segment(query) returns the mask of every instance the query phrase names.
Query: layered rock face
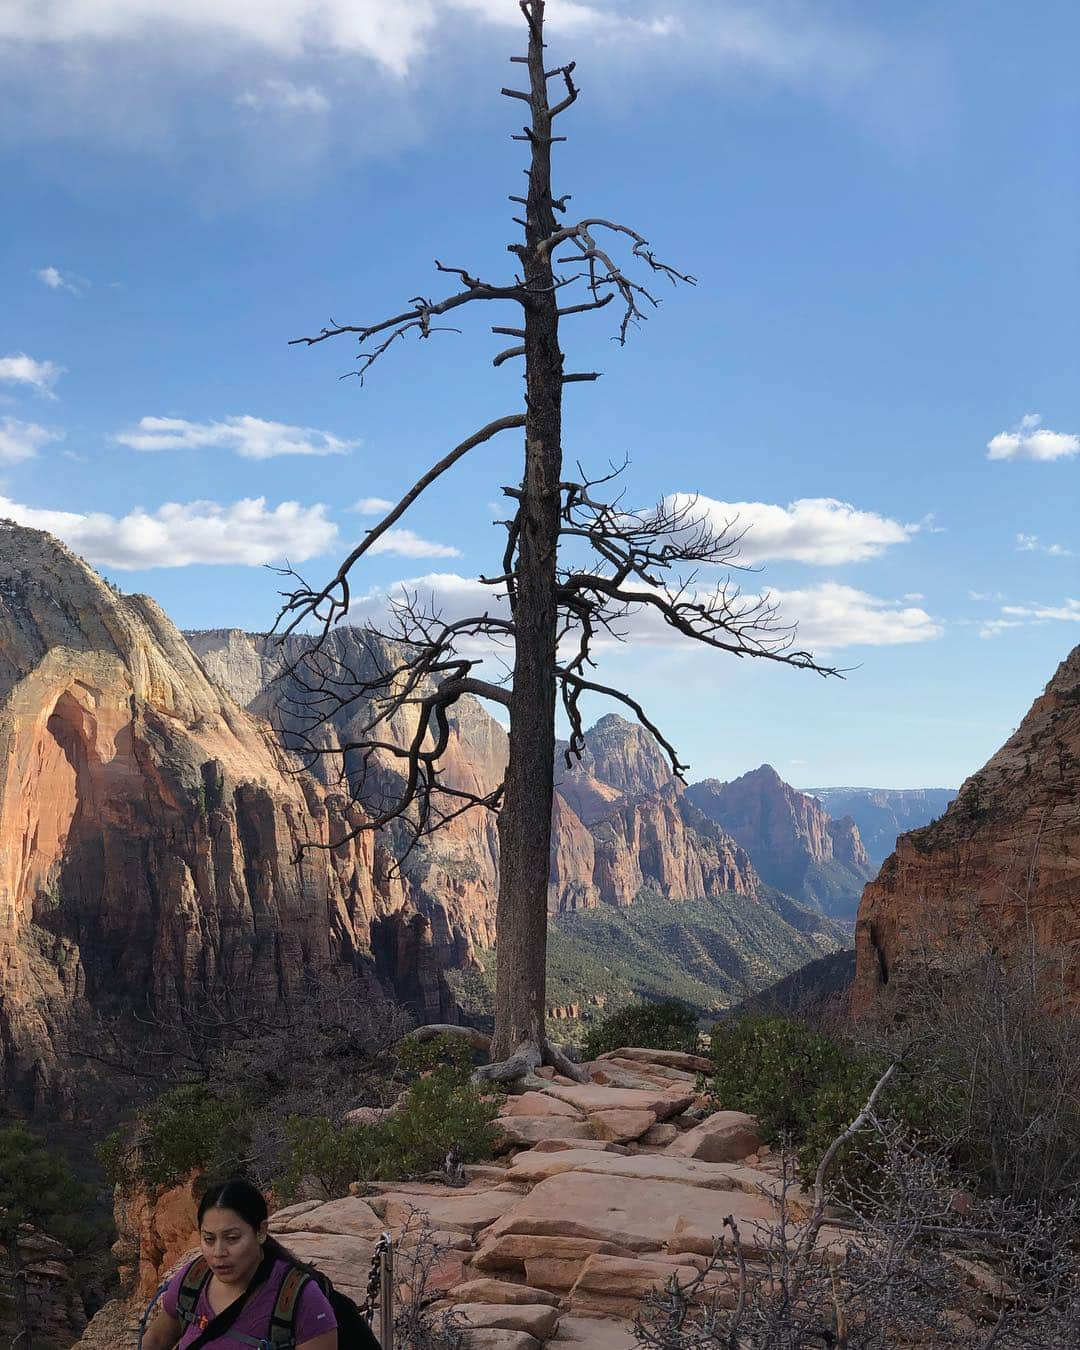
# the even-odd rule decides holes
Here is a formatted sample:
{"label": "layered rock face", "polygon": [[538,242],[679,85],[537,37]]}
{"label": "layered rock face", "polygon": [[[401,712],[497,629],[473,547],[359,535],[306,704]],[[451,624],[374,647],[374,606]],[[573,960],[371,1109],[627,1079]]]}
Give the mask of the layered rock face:
{"label": "layered rock face", "polygon": [[[148,1005],[165,1014],[219,980],[271,1007],[311,974],[372,970],[372,934],[385,926],[386,970],[416,980],[428,936],[409,923],[406,889],[388,875],[388,859],[371,834],[334,850],[312,849],[298,859],[299,846],[340,838],[359,817],[355,806],[296,770],[265,724],[249,715],[209,679],[185,640],[150,598],[121,596],[51,536],[5,524],[0,531],[0,1078],[20,1099],[55,1109],[54,1051],[69,1022],[89,1007],[118,1011]],[[432,973],[422,998],[440,1007]]]}
{"label": "layered rock face", "polygon": [[854,998],[857,1008],[869,1006],[887,984],[902,987],[905,969],[968,943],[1006,955],[1034,947],[1058,962],[1070,997],[1080,999],[1080,649],[1076,648],[1063,663],[1016,731],[984,767],[965,782],[944,816],[930,825],[902,836],[877,878],[865,891],[856,926],[857,967]]}
{"label": "layered rock face", "polygon": [[[754,893],[759,881],[745,849],[688,805],[657,743],[643,728],[613,714],[603,718],[587,733],[584,754],[568,769],[560,745],[557,759],[549,901],[551,914],[608,904],[629,905],[643,889],[673,900]],[[498,882],[498,854],[494,817],[476,809],[420,844],[403,869],[419,906],[430,914],[437,944],[440,905],[448,914],[448,933],[463,933],[471,947],[492,947]],[[273,638],[229,630],[186,635],[209,673],[254,712],[270,717],[287,744],[295,744],[311,701],[295,674],[279,675],[293,664],[300,646]],[[446,778],[450,785],[488,792],[500,781],[508,753],[506,732],[474,699],[464,698],[455,706],[446,761]],[[393,663],[393,652],[362,630],[342,627],[330,634],[326,659],[335,671],[351,671],[359,684]],[[333,752],[358,736],[371,714],[371,702],[364,697],[333,714],[319,731],[320,744]],[[343,763],[348,776],[356,769],[347,754],[330,753],[312,762],[312,771],[333,782]],[[411,737],[412,727],[404,715],[388,731],[401,744]],[[370,768],[360,793],[389,789]]]}
{"label": "layered rock face", "polygon": [[550,908],[557,913],[605,904],[629,905],[642,890],[673,900],[717,897],[724,893],[755,895],[760,881],[748,854],[734,840],[690,805],[655,740],[642,728],[616,715],[607,715],[586,734],[584,753],[569,769],[561,757],[556,768],[559,831],[552,861]]}
{"label": "layered rock face", "polygon": [[950,788],[884,789],[839,787],[839,788],[805,788],[806,795],[817,798],[833,818],[849,817],[854,821],[872,865],[878,868],[894,849],[899,835],[928,824],[942,815],[956,795],[956,790]]}
{"label": "layered rock face", "polygon": [[687,798],[711,820],[722,826],[749,854],[763,880],[790,895],[819,906],[834,917],[853,918],[863,886],[874,870],[852,818],[832,819],[819,802],[786,784],[771,766],[765,765],[728,783],[711,778],[687,788]]}

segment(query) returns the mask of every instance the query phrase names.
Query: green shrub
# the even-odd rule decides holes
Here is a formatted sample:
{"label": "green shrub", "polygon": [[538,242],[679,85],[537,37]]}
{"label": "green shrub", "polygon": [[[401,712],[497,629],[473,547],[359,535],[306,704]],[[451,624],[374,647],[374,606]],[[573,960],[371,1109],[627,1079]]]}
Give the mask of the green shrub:
{"label": "green shrub", "polygon": [[656,1002],[646,1002],[625,1007],[599,1020],[586,1034],[583,1047],[584,1058],[590,1059],[622,1047],[633,1046],[681,1051],[692,1053],[697,1052],[699,1041],[698,1017],[689,1006],[675,999]]}
{"label": "green shrub", "polygon": [[[831,1038],[801,1022],[773,1014],[753,1014],[713,1028],[710,1053],[715,1066],[707,1087],[718,1108],[745,1111],[758,1119],[768,1140],[786,1139],[797,1152],[801,1179],[809,1184],[828,1146],[860,1113],[889,1061],[880,1053],[867,1053]],[[933,1091],[921,1081],[904,1072],[895,1075],[878,1101],[877,1112],[900,1121],[911,1138],[936,1146],[946,1146],[955,1134],[956,1104],[951,1095]],[[879,1142],[865,1132],[847,1143],[837,1154],[833,1181],[842,1197],[856,1181],[865,1180],[874,1166]]]}
{"label": "green shrub", "polygon": [[146,1109],[133,1136],[115,1130],[97,1147],[97,1157],[112,1184],[138,1181],[153,1186],[173,1185],[196,1169],[226,1173],[238,1168],[250,1142],[250,1130],[245,1111],[235,1100],[217,1094],[202,1084],[180,1086],[162,1095]]}
{"label": "green shrub", "polygon": [[[419,1068],[421,1075],[406,1091],[392,1115],[373,1125],[334,1125],[326,1118],[291,1117],[286,1126],[285,1162],[274,1189],[284,1198],[294,1196],[304,1178],[315,1178],[327,1195],[343,1195],[352,1181],[404,1179],[442,1168],[449,1150],[456,1148],[461,1162],[478,1161],[491,1156],[497,1136],[493,1124],[498,1111],[497,1099],[483,1096],[468,1078],[472,1053],[455,1038],[439,1038],[421,1045],[411,1042],[401,1052],[404,1061]],[[453,1063],[438,1063],[440,1053],[448,1054]]]}
{"label": "green shrub", "polygon": [[757,1118],[771,1139],[786,1133],[797,1145],[804,1138],[813,1119],[813,1099],[820,1088],[834,1088],[848,1079],[848,1058],[834,1041],[796,1021],[773,1014],[754,1014],[714,1026],[709,1054],[715,1065],[708,1088],[723,1109],[743,1110]]}

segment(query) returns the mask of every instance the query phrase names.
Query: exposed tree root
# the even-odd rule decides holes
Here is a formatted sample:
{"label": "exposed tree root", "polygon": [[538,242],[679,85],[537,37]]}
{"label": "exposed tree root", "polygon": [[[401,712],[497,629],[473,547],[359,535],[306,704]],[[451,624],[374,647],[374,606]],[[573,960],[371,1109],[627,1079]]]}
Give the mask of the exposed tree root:
{"label": "exposed tree root", "polygon": [[589,1075],[549,1041],[525,1042],[507,1059],[479,1067],[474,1071],[473,1080],[480,1082],[493,1082],[517,1090],[543,1089],[549,1086],[548,1080],[537,1075],[536,1070],[543,1065],[553,1067],[560,1074],[580,1083],[590,1082]]}

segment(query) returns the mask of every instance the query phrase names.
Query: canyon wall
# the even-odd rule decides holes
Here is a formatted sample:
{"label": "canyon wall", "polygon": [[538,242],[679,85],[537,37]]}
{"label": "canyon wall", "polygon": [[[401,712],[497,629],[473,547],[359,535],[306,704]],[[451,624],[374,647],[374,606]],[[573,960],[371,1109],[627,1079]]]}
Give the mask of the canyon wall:
{"label": "canyon wall", "polygon": [[[336,849],[299,850],[303,844],[327,845],[359,818],[358,807],[295,767],[266,725],[243,710],[209,678],[183,638],[152,599],[120,595],[50,535],[5,524],[0,534],[0,1079],[20,1099],[56,1110],[55,1054],[74,1015],[152,1007],[164,1015],[219,980],[268,1007],[287,997],[311,974],[326,978],[349,970],[376,982],[372,933],[384,932],[381,963],[387,980],[415,981],[431,934],[413,921],[406,888],[392,876],[389,854],[370,833]],[[431,970],[425,988],[410,991],[435,1014],[450,1011]]]}
{"label": "canyon wall", "polygon": [[833,819],[817,800],[791,787],[767,764],[728,783],[710,778],[687,788],[688,800],[731,835],[753,858],[758,871],[765,882],[803,901],[817,906],[830,916],[852,920],[864,885],[875,872],[851,816]]}
{"label": "canyon wall", "polygon": [[871,1005],[885,986],[902,987],[905,971],[920,962],[947,960],[950,952],[968,943],[1006,956],[1033,948],[1058,965],[1069,998],[1080,1001],[1080,646],[1072,651],[1009,740],[982,769],[967,779],[940,820],[902,836],[875,881],[867,887],[859,910],[856,932],[857,969],[853,1000],[860,1009]]}

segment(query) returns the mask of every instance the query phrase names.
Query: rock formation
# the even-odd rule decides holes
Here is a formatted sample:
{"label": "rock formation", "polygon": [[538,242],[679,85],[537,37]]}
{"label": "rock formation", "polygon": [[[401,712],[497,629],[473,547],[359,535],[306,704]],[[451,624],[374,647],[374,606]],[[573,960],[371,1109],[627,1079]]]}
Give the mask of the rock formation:
{"label": "rock formation", "polygon": [[[108,1012],[150,1006],[165,1014],[220,979],[268,1007],[286,996],[309,974],[373,970],[372,933],[383,927],[387,971],[415,977],[428,936],[410,925],[406,892],[388,874],[388,857],[369,834],[336,851],[312,850],[296,861],[301,843],[325,843],[343,833],[358,809],[307,776],[299,775],[268,729],[209,680],[184,639],[150,598],[120,595],[50,535],[4,524],[0,534],[0,1080],[20,1098],[43,1106],[54,1092],[53,1055],[73,1015],[91,1007]],[[437,1012],[440,993],[430,974],[424,996]]]}
{"label": "rock formation", "polygon": [[834,917],[853,918],[863,886],[874,872],[854,821],[849,816],[833,820],[818,801],[787,785],[770,765],[764,765],[728,783],[709,778],[688,788],[687,796],[707,817],[720,825],[748,852],[763,880],[785,893],[820,907]]}
{"label": "rock formation", "polygon": [[[375,997],[391,992],[429,1021],[454,1018],[454,1006],[441,972],[470,965],[474,952],[493,947],[498,865],[495,818],[481,809],[467,813],[404,857],[401,832],[392,826],[336,846],[393,787],[396,762],[345,760],[296,753],[310,747],[336,749],[353,738],[369,712],[361,699],[312,732],[306,725],[300,687],[281,675],[298,646],[231,630],[182,636],[151,598],[123,595],[46,533],[3,524],[0,538],[0,1081],[21,1101],[55,1109],[70,1085],[55,1074],[56,1051],[70,1025],[91,1010],[113,1015],[146,1006],[165,1018],[220,981],[266,1009],[285,1001],[308,979],[361,978]],[[673,901],[756,895],[761,882],[744,848],[691,805],[650,736],[619,717],[608,717],[589,732],[583,761],[560,773],[550,891],[552,913],[631,903],[641,892]],[[483,791],[498,783],[506,758],[506,733],[477,703],[465,699],[455,711],[446,761],[449,782]],[[393,652],[359,629],[337,630],[326,658],[362,677]],[[772,904],[767,920],[803,942],[797,918]],[[412,734],[408,709],[391,730],[401,741]],[[360,807],[350,797],[355,784],[363,786]]]}
{"label": "rock formation", "polygon": [[806,795],[817,798],[833,818],[851,817],[855,823],[872,865],[877,868],[893,850],[900,834],[928,824],[942,815],[956,795],[956,790],[951,788],[884,789],[840,787],[803,789]]}
{"label": "rock formation", "polygon": [[856,926],[857,969],[854,995],[856,1006],[867,1007],[886,984],[902,984],[905,967],[968,943],[1007,955],[1033,947],[1058,961],[1071,997],[1080,1000],[1080,647],[1076,647],[1062,664],[1013,735],[985,766],[967,780],[941,819],[901,837],[878,877],[865,891]]}

